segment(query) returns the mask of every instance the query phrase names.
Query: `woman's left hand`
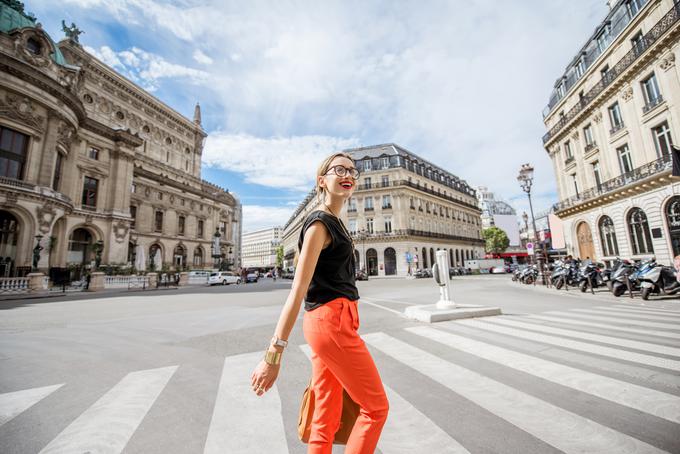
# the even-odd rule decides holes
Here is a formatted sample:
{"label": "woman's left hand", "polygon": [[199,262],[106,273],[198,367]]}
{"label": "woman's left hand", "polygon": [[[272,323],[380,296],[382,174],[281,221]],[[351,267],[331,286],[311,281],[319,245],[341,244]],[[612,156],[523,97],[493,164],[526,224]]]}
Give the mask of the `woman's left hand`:
{"label": "woman's left hand", "polygon": [[253,391],[259,396],[260,396],[270,389],[274,384],[278,376],[280,369],[280,364],[274,365],[269,364],[262,360],[255,369],[251,377],[251,383]]}

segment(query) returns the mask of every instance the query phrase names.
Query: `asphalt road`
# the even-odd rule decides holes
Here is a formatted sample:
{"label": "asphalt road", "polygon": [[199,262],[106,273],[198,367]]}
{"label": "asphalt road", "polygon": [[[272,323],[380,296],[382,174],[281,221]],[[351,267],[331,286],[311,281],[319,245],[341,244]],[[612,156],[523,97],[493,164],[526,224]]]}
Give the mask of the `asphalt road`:
{"label": "asphalt road", "polygon": [[[500,306],[504,316],[429,325],[408,320],[400,315],[408,305],[435,303],[439,293],[432,280],[378,279],[360,283],[361,333],[373,354],[388,392],[391,410],[379,447],[382,454],[401,453],[652,453],[680,451],[680,299],[665,299],[642,304],[641,299],[617,298],[603,292],[594,295],[513,284],[507,276],[454,277],[453,294],[456,303]],[[299,322],[294,329],[277,385],[262,399],[250,394],[249,377],[271,336],[291,282],[266,280],[253,284],[99,295],[85,294],[56,298],[0,302],[0,453],[30,453],[305,453],[305,446],[296,439],[299,399],[311,373]]]}

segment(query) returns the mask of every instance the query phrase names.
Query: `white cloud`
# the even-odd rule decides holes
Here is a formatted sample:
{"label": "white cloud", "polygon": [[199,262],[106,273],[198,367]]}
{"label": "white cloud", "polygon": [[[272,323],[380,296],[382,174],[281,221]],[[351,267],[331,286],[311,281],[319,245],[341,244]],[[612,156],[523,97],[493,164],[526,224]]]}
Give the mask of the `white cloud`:
{"label": "white cloud", "polygon": [[260,229],[269,228],[275,226],[283,226],[288,220],[293,213],[296,207],[286,206],[282,207],[255,205],[243,205],[243,233],[245,233]]}
{"label": "white cloud", "polygon": [[317,167],[324,157],[334,152],[358,145],[357,139],[346,139],[324,136],[302,136],[261,138],[243,134],[234,135],[220,132],[214,132],[208,136],[202,156],[203,165],[215,167],[244,174],[246,182],[288,190],[308,192],[314,184]]}
{"label": "white cloud", "polygon": [[206,65],[209,65],[213,63],[213,59],[208,56],[199,49],[196,49],[193,54],[193,59],[199,63]]}

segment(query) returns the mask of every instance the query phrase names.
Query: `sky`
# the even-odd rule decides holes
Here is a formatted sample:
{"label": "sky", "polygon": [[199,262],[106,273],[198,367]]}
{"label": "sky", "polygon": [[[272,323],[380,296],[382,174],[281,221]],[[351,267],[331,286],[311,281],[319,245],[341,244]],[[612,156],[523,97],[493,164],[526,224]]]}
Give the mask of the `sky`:
{"label": "sky", "polygon": [[243,205],[243,232],[284,224],[314,183],[315,169],[324,156],[341,149],[394,142],[467,181],[472,186],[486,186],[521,212],[528,211],[527,197],[515,180],[522,163],[530,163],[536,168],[532,195],[536,214],[558,202],[553,167],[540,139],[546,130],[541,117],[555,81],[608,12],[606,0],[523,0],[331,1],[114,0],[26,0],[26,10],[34,13],[54,40],[62,39],[61,19],[84,30],[79,41],[88,51],[190,119],[197,101],[201,104],[203,126],[208,134],[202,159],[202,177],[235,193]]}

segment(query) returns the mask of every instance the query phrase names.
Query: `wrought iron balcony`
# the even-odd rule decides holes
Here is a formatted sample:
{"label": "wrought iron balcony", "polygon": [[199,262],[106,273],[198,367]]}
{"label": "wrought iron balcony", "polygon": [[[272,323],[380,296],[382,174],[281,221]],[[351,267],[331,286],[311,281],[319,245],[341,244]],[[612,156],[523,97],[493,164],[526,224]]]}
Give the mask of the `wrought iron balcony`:
{"label": "wrought iron balcony", "polygon": [[374,208],[372,207],[365,207],[364,210],[366,212],[373,212],[374,210]]}
{"label": "wrought iron balcony", "polygon": [[612,67],[600,81],[596,84],[582,97],[580,102],[573,106],[543,137],[544,145],[558,134],[579,114],[590,104],[642,55],[651,46],[680,20],[680,2],[676,2],[670,10],[641,38],[639,42]]}
{"label": "wrought iron balcony", "polygon": [[578,205],[606,194],[613,192],[630,184],[660,173],[671,170],[672,164],[671,154],[669,154],[630,171],[612,179],[608,180],[577,195],[561,201],[553,206],[554,211],[558,212]]}
{"label": "wrought iron balcony", "polygon": [[588,152],[596,148],[597,148],[597,143],[593,141],[593,142],[586,144],[584,150],[586,152]]}
{"label": "wrought iron balcony", "polygon": [[351,208],[351,207],[347,209],[347,212],[350,213],[355,213],[357,212],[357,208]]}
{"label": "wrought iron balcony", "polygon": [[664,101],[662,95],[658,95],[655,99],[653,99],[646,103],[644,107],[643,108],[643,114],[645,114]]}
{"label": "wrought iron balcony", "polygon": [[362,191],[372,189],[378,189],[388,187],[408,186],[415,189],[453,202],[473,209],[479,211],[479,207],[477,206],[455,198],[450,195],[445,195],[424,185],[420,185],[407,180],[398,180],[390,182],[388,186],[383,186],[383,183],[375,183],[367,185],[356,185],[356,191]]}
{"label": "wrought iron balcony", "polygon": [[351,234],[356,241],[364,241],[370,239],[376,239],[378,240],[388,238],[410,236],[430,238],[442,239],[472,243],[484,244],[485,240],[477,238],[467,237],[426,231],[410,229],[400,229],[398,230],[392,230],[391,232],[379,231],[361,234],[357,232],[358,233]]}
{"label": "wrought iron balcony", "polygon": [[392,209],[392,205],[390,204],[384,204],[386,205],[382,205],[382,209]]}

